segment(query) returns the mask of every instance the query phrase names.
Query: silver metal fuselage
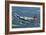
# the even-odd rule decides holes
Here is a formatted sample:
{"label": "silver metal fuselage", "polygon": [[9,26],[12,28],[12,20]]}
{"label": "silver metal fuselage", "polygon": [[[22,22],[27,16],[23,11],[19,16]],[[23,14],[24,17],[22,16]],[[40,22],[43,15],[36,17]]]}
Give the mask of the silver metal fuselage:
{"label": "silver metal fuselage", "polygon": [[21,19],[28,20],[34,20],[34,18],[30,17],[24,17],[20,16]]}

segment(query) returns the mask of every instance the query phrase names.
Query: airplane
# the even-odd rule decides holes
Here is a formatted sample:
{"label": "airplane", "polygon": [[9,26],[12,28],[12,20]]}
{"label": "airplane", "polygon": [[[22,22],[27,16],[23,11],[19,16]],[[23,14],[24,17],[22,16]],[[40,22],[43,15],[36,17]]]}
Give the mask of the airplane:
{"label": "airplane", "polygon": [[16,13],[16,17],[20,18],[18,19],[21,20],[28,21],[35,20],[33,21],[37,20],[37,17],[36,16],[30,17],[21,16]]}

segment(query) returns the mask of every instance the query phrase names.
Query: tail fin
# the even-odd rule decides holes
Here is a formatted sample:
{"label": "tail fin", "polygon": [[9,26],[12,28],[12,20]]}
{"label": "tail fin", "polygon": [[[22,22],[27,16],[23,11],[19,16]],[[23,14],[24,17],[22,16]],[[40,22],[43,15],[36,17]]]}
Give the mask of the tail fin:
{"label": "tail fin", "polygon": [[20,14],[19,16],[16,12],[15,15],[15,16],[20,18]]}

